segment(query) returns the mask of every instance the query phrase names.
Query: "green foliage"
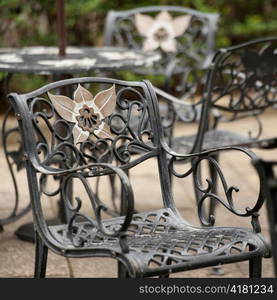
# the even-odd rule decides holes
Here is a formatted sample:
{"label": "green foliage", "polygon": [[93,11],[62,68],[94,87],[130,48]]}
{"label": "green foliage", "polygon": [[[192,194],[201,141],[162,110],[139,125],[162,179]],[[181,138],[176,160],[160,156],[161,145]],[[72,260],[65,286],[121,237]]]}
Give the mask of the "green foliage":
{"label": "green foliage", "polygon": [[[127,0],[65,0],[66,27],[67,35],[67,44],[72,45],[85,45],[89,46],[102,45],[103,31],[106,13],[110,10],[123,10],[137,7],[153,5],[172,5],[189,7],[204,12],[216,12],[220,14],[220,22],[217,35],[217,47],[227,46],[249,40],[254,38],[277,35],[277,0],[143,0],[139,1]],[[0,47],[15,47],[37,45],[53,45],[57,44],[56,18],[56,0],[0,0]],[[30,82],[27,80],[23,82],[30,88],[38,81]],[[130,79],[134,77],[129,71],[124,77]],[[0,77],[0,82],[4,75]]]}
{"label": "green foliage", "polygon": [[[225,46],[261,36],[265,36],[276,35],[277,29],[277,0],[176,0],[143,0],[139,1],[123,0],[65,0],[65,7],[67,34],[67,38],[68,44],[75,45],[101,45],[105,16],[110,9],[119,10],[129,9],[140,6],[159,5],[172,5],[190,7],[205,12],[218,12],[221,17],[217,38],[217,47]],[[45,45],[55,44],[57,39],[56,32],[56,0],[0,0],[0,17],[1,19],[0,30],[1,35],[0,46],[19,46],[40,44]]]}

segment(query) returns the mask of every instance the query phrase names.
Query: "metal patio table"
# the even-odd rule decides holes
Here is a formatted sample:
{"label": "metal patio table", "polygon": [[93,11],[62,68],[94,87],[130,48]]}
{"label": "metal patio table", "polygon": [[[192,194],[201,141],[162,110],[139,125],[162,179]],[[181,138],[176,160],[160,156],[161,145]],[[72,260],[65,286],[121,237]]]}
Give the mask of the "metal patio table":
{"label": "metal patio table", "polygon": [[32,46],[34,47],[14,48],[4,48],[0,49],[0,72],[19,73],[32,73],[46,75],[69,74],[76,74],[101,70],[116,70],[127,69],[145,66],[150,66],[156,61],[160,59],[160,54],[153,52],[145,52],[138,50],[130,50],[125,48],[111,47],[78,47],[68,46],[66,52],[66,56],[62,57],[58,56],[58,47]]}
{"label": "metal patio table", "polygon": [[[60,57],[58,47],[46,46],[31,46],[33,47],[13,48],[4,48],[0,49],[0,72],[7,72],[6,81],[6,92],[10,91],[8,87],[13,74],[18,73],[44,75],[49,75],[56,79],[60,79],[65,75],[68,77],[72,77],[76,74],[91,72],[112,71],[127,70],[142,67],[151,67],[152,64],[160,59],[160,54],[153,52],[144,52],[140,50],[136,50],[116,47],[80,47],[68,46],[66,49],[66,56]],[[10,111],[10,107],[4,117],[2,132],[3,146],[6,158],[13,182],[15,193],[15,202],[13,210],[9,216],[0,220],[0,229],[4,225],[15,221],[30,210],[30,205],[19,210],[18,208],[19,200],[19,192],[12,164],[16,164],[18,171],[23,165],[24,155],[21,144],[16,151],[7,152],[7,143],[8,137],[16,131],[18,132],[18,128],[13,128],[6,131],[6,124]],[[33,242],[33,223],[23,224],[15,233],[19,238]],[[9,160],[9,156],[12,161]]]}

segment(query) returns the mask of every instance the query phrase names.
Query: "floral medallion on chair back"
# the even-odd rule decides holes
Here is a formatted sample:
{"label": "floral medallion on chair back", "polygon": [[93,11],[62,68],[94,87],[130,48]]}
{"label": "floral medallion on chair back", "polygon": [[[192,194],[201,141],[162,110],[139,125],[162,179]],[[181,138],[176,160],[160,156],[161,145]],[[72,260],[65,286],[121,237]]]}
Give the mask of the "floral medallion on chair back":
{"label": "floral medallion on chair back", "polygon": [[153,135],[149,117],[149,104],[144,93],[144,89],[140,86],[124,86],[110,82],[96,83],[84,83],[61,87],[46,91],[43,95],[28,99],[29,110],[32,115],[36,149],[38,159],[43,165],[65,169],[81,166],[94,162],[107,162],[129,166],[152,156],[156,148],[153,141]]}
{"label": "floral medallion on chair back", "polygon": [[143,50],[148,51],[155,50],[160,47],[163,51],[168,52],[177,52],[177,43],[175,38],[184,34],[189,25],[191,17],[190,15],[181,16],[174,18],[166,11],[161,11],[154,19],[150,16],[142,14],[135,14],[135,24],[138,31],[145,39],[143,42]]}

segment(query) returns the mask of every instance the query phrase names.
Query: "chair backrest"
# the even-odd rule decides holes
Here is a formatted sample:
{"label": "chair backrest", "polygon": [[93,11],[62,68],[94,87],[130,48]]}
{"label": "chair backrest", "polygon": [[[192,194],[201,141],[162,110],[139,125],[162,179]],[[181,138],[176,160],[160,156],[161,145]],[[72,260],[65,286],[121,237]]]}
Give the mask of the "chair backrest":
{"label": "chair backrest", "polygon": [[[62,159],[65,163],[56,167],[60,170],[73,168],[94,162],[115,162],[127,169],[144,160],[157,154],[158,144],[161,133],[157,120],[158,116],[153,99],[155,95],[150,93],[151,83],[139,82],[128,82],[117,80],[101,78],[91,78],[87,77],[54,82],[30,93],[20,95],[14,94],[9,97],[15,100],[21,109],[20,115],[25,119],[27,128],[23,133],[27,142],[25,146],[29,157],[36,163],[48,168],[58,160]],[[129,155],[136,149],[140,149],[140,155],[135,156]],[[70,155],[74,158],[69,159]]]}
{"label": "chair backrest", "polygon": [[[162,134],[162,130],[156,96],[149,81],[135,82],[129,82],[112,79],[87,77],[58,81],[26,94],[10,94],[9,98],[19,120],[22,134],[25,158],[35,172],[39,172],[43,169],[44,173],[58,172],[62,174],[69,170],[84,171],[82,172],[99,175],[102,171],[88,167],[93,163],[110,163],[126,171],[152,157],[157,157],[158,162],[162,193],[167,195],[164,199],[170,199],[169,177],[165,153],[160,145]],[[39,184],[43,184],[43,177]]]}
{"label": "chair backrest", "polygon": [[[204,104],[202,114],[200,127],[208,128],[210,113],[212,109],[216,112],[216,122],[233,121],[239,120],[243,118],[254,118],[258,125],[258,132],[255,136],[249,132],[249,137],[253,139],[258,139],[262,134],[263,129],[260,115],[269,108],[276,108],[277,102],[277,37],[270,37],[262,39],[251,41],[232,47],[219,49],[215,55],[212,63],[207,75],[207,79],[204,91]],[[210,123],[210,128],[215,125]]]}
{"label": "chair backrest", "polygon": [[[148,72],[163,74],[170,66],[170,65],[175,58],[179,58],[182,63],[182,67],[196,66],[200,68],[208,65],[212,57],[214,50],[215,33],[218,19],[218,15],[213,13],[203,13],[192,9],[175,6],[150,6],[122,11],[110,11],[107,16],[106,21],[104,42],[106,46],[122,46],[134,49],[142,49],[147,52],[152,50],[160,51],[162,57],[161,61],[150,70]],[[175,71],[181,71],[177,67]]]}

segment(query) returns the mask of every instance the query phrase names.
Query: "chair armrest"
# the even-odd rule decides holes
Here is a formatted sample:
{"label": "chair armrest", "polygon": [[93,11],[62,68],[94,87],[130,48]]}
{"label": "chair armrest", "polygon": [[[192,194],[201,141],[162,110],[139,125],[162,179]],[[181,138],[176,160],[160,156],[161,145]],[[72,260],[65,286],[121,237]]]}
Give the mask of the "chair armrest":
{"label": "chair armrest", "polygon": [[[76,247],[80,247],[83,242],[77,243],[74,240],[74,221],[79,217],[84,219],[89,222],[92,226],[97,228],[104,235],[112,237],[118,237],[120,240],[120,244],[123,252],[128,252],[128,246],[126,242],[126,232],[132,220],[134,209],[134,198],[132,186],[126,173],[120,168],[108,163],[93,163],[83,166],[61,171],[49,169],[41,165],[34,164],[34,168],[39,172],[45,175],[63,176],[64,177],[61,189],[63,198],[67,208],[71,212],[71,217],[68,224],[69,236],[73,245]],[[119,228],[113,230],[107,229],[102,221],[101,212],[106,210],[106,206],[104,206],[97,195],[92,190],[87,180],[87,177],[101,176],[111,174],[115,174],[119,177],[124,195],[122,198],[125,218]],[[76,207],[73,207],[71,202],[67,195],[67,185],[73,178],[80,180],[84,187],[92,205],[97,220],[95,220],[79,212],[81,205],[81,200],[76,197],[75,199],[77,203]],[[87,169],[87,173],[83,171]]]}
{"label": "chair armrest", "polygon": [[[112,170],[120,169],[122,171],[123,168],[119,168],[108,163],[89,163],[82,166],[75,167],[67,169],[58,169],[46,166],[41,164],[35,159],[31,160],[32,165],[36,171],[40,173],[45,175],[62,176],[69,175],[67,174],[83,171],[83,174],[89,177],[99,176],[111,174],[115,171]],[[105,170],[100,170],[98,169],[102,166],[112,167],[114,168],[109,168]]]}
{"label": "chair armrest", "polygon": [[191,107],[192,105],[192,104],[184,100],[180,100],[180,99],[166,92],[155,86],[153,86],[153,88],[156,94],[160,96],[166,101],[169,103],[180,105],[186,107]]}
{"label": "chair armrest", "polygon": [[[266,197],[266,192],[265,188],[266,180],[262,166],[262,162],[255,153],[248,149],[243,147],[222,147],[191,154],[181,154],[176,152],[171,149],[163,142],[163,149],[170,155],[169,162],[169,169],[172,174],[177,177],[182,178],[186,177],[192,174],[195,187],[200,195],[198,201],[198,213],[201,221],[204,226],[213,226],[215,221],[214,216],[205,216],[204,213],[203,206],[206,199],[211,199],[222,204],[228,210],[238,216],[245,217],[252,217],[251,223],[256,233],[261,231],[258,219],[259,213],[258,213],[263,204]],[[247,207],[243,210],[238,210],[235,206],[233,199],[233,192],[239,192],[239,188],[228,184],[224,176],[223,171],[215,157],[221,153],[227,151],[238,151],[246,155],[256,170],[259,178],[259,191],[257,197],[257,199],[252,207]],[[199,173],[200,167],[200,163],[203,161],[207,161],[210,167],[214,169],[218,178],[218,184],[222,185],[224,192],[223,197],[218,195],[215,191],[215,183],[207,178],[207,187],[203,187],[201,184],[201,178]],[[174,169],[174,163],[182,163],[190,162],[192,166],[187,171],[182,173],[178,172]]]}
{"label": "chair armrest", "polygon": [[184,99],[180,100],[180,99],[160,89],[154,86],[153,88],[157,96],[158,95],[163,100],[167,102],[167,103],[172,109],[177,116],[183,121],[189,123],[193,122],[199,118],[202,100],[195,103],[191,103],[187,101]]}
{"label": "chair armrest", "polygon": [[254,160],[258,159],[259,160],[258,156],[252,151],[247,148],[238,146],[225,146],[202,151],[194,153],[189,153],[187,154],[183,153],[179,153],[175,151],[171,148],[163,141],[162,144],[163,149],[167,152],[166,153],[173,157],[178,158],[183,160],[188,159],[196,158],[202,156],[216,154],[217,152],[230,150],[237,150],[244,153],[252,159]]}

